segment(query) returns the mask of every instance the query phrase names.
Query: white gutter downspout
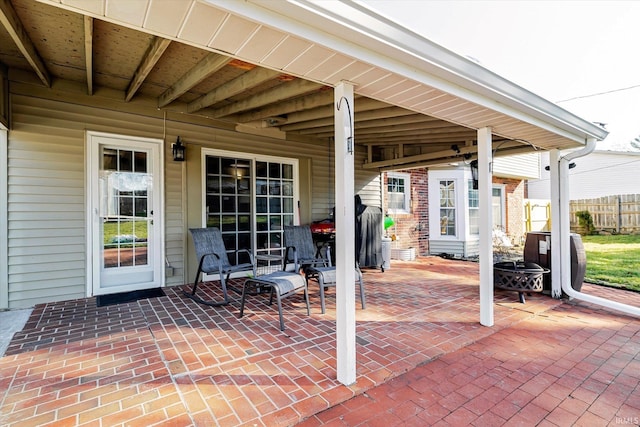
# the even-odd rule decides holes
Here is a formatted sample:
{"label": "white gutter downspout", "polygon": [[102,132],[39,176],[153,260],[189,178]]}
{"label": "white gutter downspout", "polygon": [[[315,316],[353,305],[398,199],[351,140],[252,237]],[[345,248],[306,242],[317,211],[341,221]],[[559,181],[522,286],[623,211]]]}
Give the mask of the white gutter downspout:
{"label": "white gutter downspout", "polygon": [[[571,284],[571,268],[570,237],[569,190],[569,163],[574,159],[585,156],[594,151],[596,144],[596,139],[588,138],[585,147],[558,158],[557,166],[559,169],[559,204],[560,210],[559,239],[552,239],[552,252],[560,253],[559,263],[561,288],[569,297],[599,305],[635,316],[640,317],[640,308],[625,304],[620,303],[603,298],[590,295],[574,290]],[[555,269],[556,265],[551,267]]]}

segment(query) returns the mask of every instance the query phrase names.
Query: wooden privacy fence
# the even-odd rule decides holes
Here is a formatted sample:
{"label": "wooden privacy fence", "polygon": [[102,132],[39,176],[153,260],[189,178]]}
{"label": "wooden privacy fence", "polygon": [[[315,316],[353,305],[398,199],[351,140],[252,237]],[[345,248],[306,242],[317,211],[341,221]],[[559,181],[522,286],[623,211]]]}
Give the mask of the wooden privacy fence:
{"label": "wooden privacy fence", "polygon": [[592,199],[574,200],[570,202],[570,218],[572,230],[581,231],[576,212],[583,211],[587,211],[591,214],[594,226],[596,230],[600,230],[618,233],[636,233],[640,232],[640,194],[628,194],[626,195],[616,195]]}

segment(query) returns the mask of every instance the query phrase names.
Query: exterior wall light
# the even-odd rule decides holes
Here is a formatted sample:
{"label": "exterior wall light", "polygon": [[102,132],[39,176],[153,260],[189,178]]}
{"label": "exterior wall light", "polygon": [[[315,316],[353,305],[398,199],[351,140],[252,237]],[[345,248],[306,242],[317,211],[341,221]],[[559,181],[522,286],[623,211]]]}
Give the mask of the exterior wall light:
{"label": "exterior wall light", "polygon": [[185,156],[186,148],[182,143],[180,136],[178,136],[176,141],[173,145],[172,143],[172,148],[173,160],[176,161],[185,161]]}
{"label": "exterior wall light", "polygon": [[473,189],[476,190],[478,189],[478,160],[474,160],[470,162],[470,166],[473,182]]}

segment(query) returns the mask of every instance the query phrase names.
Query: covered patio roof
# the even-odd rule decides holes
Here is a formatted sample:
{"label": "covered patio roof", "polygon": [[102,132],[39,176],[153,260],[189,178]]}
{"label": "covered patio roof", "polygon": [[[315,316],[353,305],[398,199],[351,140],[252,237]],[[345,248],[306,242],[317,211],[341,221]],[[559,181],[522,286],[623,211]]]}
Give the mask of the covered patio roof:
{"label": "covered patio roof", "polygon": [[10,81],[35,81],[55,89],[89,94],[211,119],[213,125],[292,141],[325,142],[334,136],[333,87],[344,80],[355,86],[355,144],[366,148],[368,155],[364,167],[381,170],[418,167],[449,162],[464,154],[476,154],[477,128],[491,127],[496,156],[540,149],[580,147],[587,138],[604,139],[607,132],[489,71],[478,64],[445,49],[383,17],[363,5],[349,2],[273,1],[139,1],[8,0],[0,3],[0,62],[8,68]]}

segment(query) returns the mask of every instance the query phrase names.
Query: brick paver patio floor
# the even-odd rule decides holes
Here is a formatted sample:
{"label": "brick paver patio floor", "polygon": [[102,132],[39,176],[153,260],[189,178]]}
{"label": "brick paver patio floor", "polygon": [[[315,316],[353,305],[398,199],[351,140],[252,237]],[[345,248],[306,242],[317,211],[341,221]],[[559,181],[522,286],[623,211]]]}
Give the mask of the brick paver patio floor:
{"label": "brick paver patio floor", "polygon": [[[163,297],[98,308],[93,298],[38,305],[23,330],[16,334],[0,363],[0,426],[85,425],[255,426],[322,425],[523,425],[615,425],[640,418],[640,320],[584,304],[563,303],[541,294],[528,295],[526,304],[520,304],[514,292],[495,291],[495,326],[490,328],[479,325],[478,264],[427,257],[414,262],[395,262],[388,271],[364,270],[367,310],[356,304],[357,330],[357,383],[347,387],[336,381],[334,297],[330,289],[326,315],[320,314],[318,290],[311,285],[312,316],[307,316],[302,297],[284,299],[286,332],[279,331],[276,306],[267,307],[265,294],[249,298],[243,319],[238,319],[239,295],[229,307],[204,307],[181,295],[182,287],[167,288]],[[640,306],[639,294],[586,285],[587,292],[600,292]],[[209,297],[220,298],[213,283],[205,288]]]}

